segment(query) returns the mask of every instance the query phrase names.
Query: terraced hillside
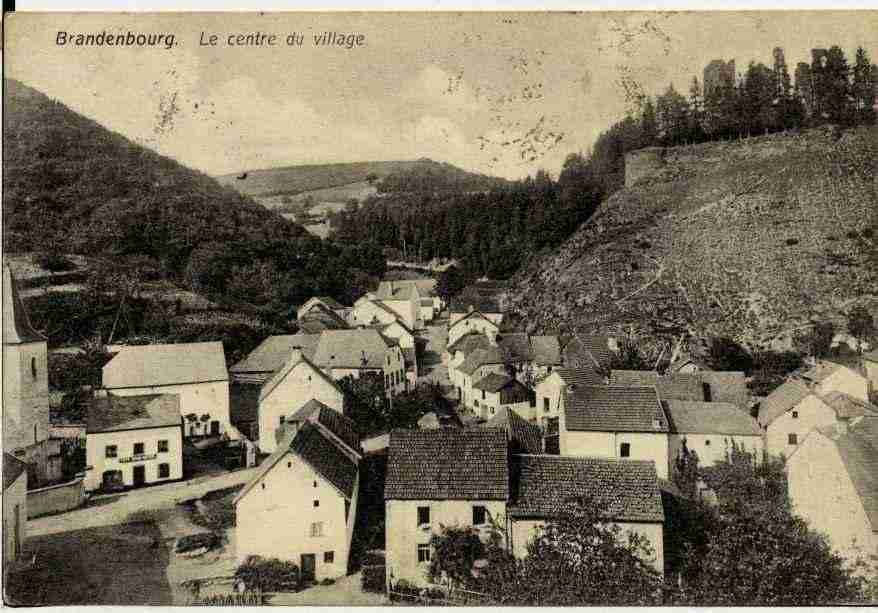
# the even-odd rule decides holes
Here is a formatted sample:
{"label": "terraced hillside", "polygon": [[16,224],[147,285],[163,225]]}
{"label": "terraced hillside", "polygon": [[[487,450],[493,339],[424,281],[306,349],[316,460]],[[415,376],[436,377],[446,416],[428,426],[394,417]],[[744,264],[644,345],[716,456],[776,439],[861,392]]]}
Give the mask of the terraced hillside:
{"label": "terraced hillside", "polygon": [[780,342],[809,321],[838,319],[855,303],[878,304],[878,129],[871,127],[842,132],[829,128],[729,142],[717,142],[665,150],[663,166],[613,195],[557,252],[534,259],[516,275],[510,296],[511,306],[533,328],[561,328],[587,331],[618,330],[629,326],[658,337],[686,332],[694,336],[725,335],[754,346]]}

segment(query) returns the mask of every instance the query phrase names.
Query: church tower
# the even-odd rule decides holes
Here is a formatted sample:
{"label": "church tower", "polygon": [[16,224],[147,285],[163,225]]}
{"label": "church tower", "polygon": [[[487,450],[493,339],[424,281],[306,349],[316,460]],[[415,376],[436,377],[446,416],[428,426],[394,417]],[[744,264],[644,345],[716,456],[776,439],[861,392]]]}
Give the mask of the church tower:
{"label": "church tower", "polygon": [[3,449],[28,464],[32,483],[41,484],[51,478],[47,473],[47,459],[49,431],[49,407],[46,339],[32,327],[18,292],[15,280],[8,265],[3,265],[2,305],[3,347],[2,381],[3,385]]}

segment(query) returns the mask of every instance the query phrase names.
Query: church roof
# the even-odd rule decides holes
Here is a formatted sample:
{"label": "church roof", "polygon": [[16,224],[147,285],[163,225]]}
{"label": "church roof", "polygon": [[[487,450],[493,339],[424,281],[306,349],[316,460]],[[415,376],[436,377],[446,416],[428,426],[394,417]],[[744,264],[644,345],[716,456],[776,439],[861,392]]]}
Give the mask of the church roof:
{"label": "church roof", "polygon": [[32,327],[23,303],[19,295],[16,282],[9,266],[3,265],[3,274],[2,306],[3,310],[3,344],[19,344],[45,341],[46,339]]}

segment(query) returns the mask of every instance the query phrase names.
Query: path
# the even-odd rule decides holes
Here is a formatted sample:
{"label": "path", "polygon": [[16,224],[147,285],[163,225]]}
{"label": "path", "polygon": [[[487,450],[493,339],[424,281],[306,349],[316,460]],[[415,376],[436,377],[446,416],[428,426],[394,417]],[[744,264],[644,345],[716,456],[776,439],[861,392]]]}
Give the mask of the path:
{"label": "path", "polygon": [[384,594],[365,593],[361,588],[361,572],[340,578],[332,585],[317,585],[297,593],[277,593],[270,596],[269,605],[276,606],[310,605],[317,606],[387,606],[387,600]]}

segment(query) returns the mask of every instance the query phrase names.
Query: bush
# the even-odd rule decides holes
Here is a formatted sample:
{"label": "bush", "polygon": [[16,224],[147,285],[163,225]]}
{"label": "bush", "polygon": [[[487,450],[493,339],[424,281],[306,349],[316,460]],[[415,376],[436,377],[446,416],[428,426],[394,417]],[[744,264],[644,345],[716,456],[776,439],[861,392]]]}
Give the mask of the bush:
{"label": "bush", "polygon": [[403,579],[390,586],[393,593],[389,596],[392,602],[397,602],[405,598],[413,600],[417,599],[420,595],[420,590],[418,587]]}
{"label": "bush", "polygon": [[280,560],[275,558],[263,558],[259,556],[249,556],[235,571],[235,580],[242,580],[247,590],[258,589],[265,592],[296,591],[300,588],[300,575],[298,566],[292,562]]}
{"label": "bush", "polygon": [[375,563],[363,565],[361,579],[361,587],[364,592],[375,593],[384,593],[386,589],[386,567],[383,560],[380,560],[380,564]]}
{"label": "bush", "polygon": [[209,551],[219,546],[220,542],[220,538],[217,534],[210,532],[205,533],[199,533],[185,536],[178,539],[175,549],[176,553],[184,553],[194,551],[198,549],[205,548]]}
{"label": "bush", "polygon": [[34,256],[34,261],[36,265],[45,270],[52,272],[61,272],[74,270],[78,267],[72,261],[60,254],[51,254],[43,253]]}

